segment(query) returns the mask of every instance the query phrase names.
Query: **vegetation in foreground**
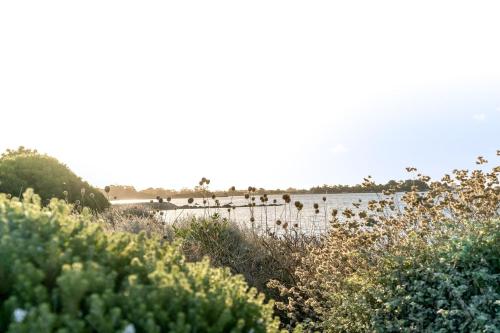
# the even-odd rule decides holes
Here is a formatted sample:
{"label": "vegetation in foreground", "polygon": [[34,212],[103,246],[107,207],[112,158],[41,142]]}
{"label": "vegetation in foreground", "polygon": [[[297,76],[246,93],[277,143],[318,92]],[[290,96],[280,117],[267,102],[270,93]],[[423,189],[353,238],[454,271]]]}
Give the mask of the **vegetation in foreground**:
{"label": "vegetation in foreground", "polygon": [[142,233],[137,235],[129,233],[105,233],[97,223],[92,223],[90,213],[86,210],[75,216],[71,214],[72,207],[62,201],[52,200],[48,207],[41,208],[40,198],[29,191],[24,193],[24,200],[8,199],[5,194],[0,194],[0,311],[0,332],[164,332],[272,332],[278,330],[278,321],[273,318],[272,304],[263,304],[264,295],[258,295],[255,289],[249,289],[242,277],[232,276],[228,270],[211,268],[206,260],[196,263],[187,263],[174,246],[166,244],[160,246],[156,238],[149,239]]}
{"label": "vegetation in foreground", "polygon": [[[299,324],[309,331],[354,332],[438,331],[443,332],[497,332],[500,328],[500,243],[499,239],[500,193],[498,176],[500,171],[498,165],[487,172],[479,170],[457,170],[436,182],[418,173],[414,167],[407,169],[431,188],[423,194],[416,187],[403,196],[404,209],[394,203],[394,190],[385,192],[381,199],[369,202],[367,211],[348,208],[342,211],[332,211],[330,232],[319,238],[312,238],[299,233],[289,233],[277,238],[274,234],[255,233],[253,229],[242,229],[220,218],[185,220],[174,228],[154,229],[159,224],[147,213],[129,210],[122,217],[114,220],[114,228],[121,229],[133,224],[152,233],[159,232],[170,240],[181,239],[186,258],[195,261],[204,256],[209,256],[213,265],[230,267],[232,272],[243,274],[250,284],[266,294],[268,298],[277,300],[277,311],[284,326],[291,329]],[[482,165],[487,162],[480,157],[478,164]],[[368,187],[372,179],[368,178],[364,181]],[[137,215],[142,215],[141,223],[137,223]]]}
{"label": "vegetation in foreground", "polygon": [[[384,196],[367,203],[367,210],[348,208],[342,211],[332,210],[330,231],[321,237],[309,237],[298,232],[282,234],[256,232],[252,229],[242,229],[217,216],[180,222],[171,227],[161,223],[160,212],[126,208],[122,210],[111,209],[96,217],[55,200],[43,210],[31,194],[26,195],[23,202],[2,196],[0,207],[0,255],[9,259],[0,264],[0,285],[1,329],[24,332],[39,319],[45,324],[54,321],[62,328],[72,331],[155,331],[160,327],[165,331],[174,331],[182,326],[187,331],[195,330],[190,324],[197,325],[198,331],[237,331],[243,321],[262,325],[243,328],[265,331],[277,330],[278,322],[272,318],[272,301],[267,304],[252,291],[248,291],[244,279],[231,277],[230,272],[243,275],[248,283],[276,301],[275,313],[280,316],[282,327],[291,330],[338,332],[500,332],[500,207],[499,166],[488,172],[480,170],[457,170],[437,181],[417,173],[416,168],[408,168],[416,180],[427,183],[429,191],[421,193],[416,186],[403,196],[403,208],[394,202],[395,188],[384,191]],[[212,308],[214,294],[220,296],[219,314],[230,312],[231,318],[223,329],[215,325]],[[89,320],[114,326],[82,326]],[[158,318],[163,321],[154,329],[147,325]],[[222,270],[209,267],[205,257],[209,257],[211,265],[226,268]],[[55,248],[47,239],[54,236],[57,241]],[[364,186],[372,186],[372,178],[366,178]],[[240,307],[234,308],[234,297],[240,300]],[[131,309],[132,317],[125,315],[123,308]],[[487,161],[480,157],[477,162],[481,167]],[[173,313],[184,312],[181,321]],[[167,280],[152,279],[157,273]],[[89,270],[80,269],[90,262]],[[193,304],[202,304],[192,312]],[[298,213],[303,206],[295,203]],[[115,284],[109,289],[109,278]],[[129,307],[134,290],[133,306]],[[83,296],[78,286],[84,286]],[[95,305],[93,299],[103,300]]]}

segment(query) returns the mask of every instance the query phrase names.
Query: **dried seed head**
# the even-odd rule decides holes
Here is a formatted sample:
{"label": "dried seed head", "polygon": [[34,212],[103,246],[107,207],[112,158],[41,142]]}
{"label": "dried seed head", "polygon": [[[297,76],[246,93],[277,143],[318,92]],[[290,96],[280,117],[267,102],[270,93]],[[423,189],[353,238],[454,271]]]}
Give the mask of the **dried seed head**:
{"label": "dried seed head", "polygon": [[286,204],[287,202],[287,204],[291,202],[291,198],[289,194],[284,194],[282,197],[285,202]]}
{"label": "dried seed head", "polygon": [[479,156],[477,159],[476,164],[480,165],[488,163],[489,162],[485,159],[484,158],[483,156]]}
{"label": "dried seed head", "polygon": [[316,210],[320,209],[319,208],[319,204],[318,203],[314,203],[313,208]]}
{"label": "dried seed head", "polygon": [[194,202],[194,198],[189,198],[188,200],[188,204],[192,204]]}
{"label": "dried seed head", "polygon": [[104,189],[106,193],[109,193],[111,188],[109,187],[111,186],[105,186],[105,189]]}

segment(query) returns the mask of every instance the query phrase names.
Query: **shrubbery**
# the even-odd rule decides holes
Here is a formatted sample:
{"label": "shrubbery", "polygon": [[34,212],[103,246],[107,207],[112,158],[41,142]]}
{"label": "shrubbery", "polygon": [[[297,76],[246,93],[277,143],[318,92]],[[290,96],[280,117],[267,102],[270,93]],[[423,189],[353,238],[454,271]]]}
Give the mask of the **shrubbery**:
{"label": "shrubbery", "polygon": [[279,293],[267,287],[267,282],[272,279],[278,279],[288,285],[294,284],[292,273],[300,261],[293,255],[305,251],[307,246],[313,243],[311,238],[302,235],[298,236],[286,235],[280,238],[267,235],[259,235],[215,215],[206,219],[194,219],[182,221],[174,227],[174,239],[180,239],[183,252],[189,261],[197,261],[206,256],[210,258],[211,264],[220,267],[229,267],[233,273],[242,274],[250,285],[265,293],[270,298],[275,299],[279,298]]}
{"label": "shrubbery", "polygon": [[208,262],[187,263],[175,247],[169,245],[161,246],[158,239],[149,239],[142,234],[116,233],[105,233],[97,223],[91,223],[92,216],[85,210],[76,216],[70,215],[71,207],[63,202],[53,199],[47,207],[41,209],[39,197],[29,191],[24,194],[24,200],[10,199],[0,193],[0,332],[19,332],[139,332],[273,332],[278,330],[278,321],[272,318],[272,304],[263,304],[263,295],[257,295],[256,290],[249,290],[242,277],[232,276],[228,270],[210,268]]}
{"label": "shrubbery", "polygon": [[[334,211],[330,230],[319,246],[309,248],[294,273],[296,284],[291,287],[280,281],[271,281],[268,286],[277,288],[283,296],[288,297],[288,302],[277,302],[277,307],[288,314],[292,323],[302,323],[307,329],[334,332],[398,332],[402,331],[429,332],[500,332],[500,235],[500,189],[499,182],[500,167],[496,166],[489,172],[480,171],[455,170],[452,175],[446,175],[439,181],[433,181],[427,176],[417,174],[418,179],[427,183],[430,190],[421,194],[416,187],[402,196],[402,203],[395,202],[395,191],[385,191],[381,199],[368,202],[368,210],[357,212],[348,208],[341,212]],[[476,163],[481,164],[487,163],[481,156]],[[372,179],[366,178],[364,183],[369,187]],[[408,172],[414,172],[416,168],[408,168]]]}
{"label": "shrubbery", "polygon": [[102,211],[110,205],[107,199],[98,189],[94,188],[77,176],[66,166],[62,164],[56,159],[22,147],[17,150],[9,150],[0,157],[0,193],[7,193],[13,196],[20,196],[25,189],[29,188],[33,188],[38,195],[42,198],[44,205],[54,197],[59,198],[78,205],[88,207],[93,210]]}
{"label": "shrubbery", "polygon": [[492,220],[469,226],[455,237],[442,239],[440,243],[417,247],[419,240],[409,239],[409,244],[401,249],[401,253],[388,256],[383,266],[370,278],[379,288],[369,294],[370,298],[381,300],[373,317],[373,325],[379,331],[411,331],[420,332],[425,331],[482,332],[498,332],[500,328],[500,221]]}
{"label": "shrubbery", "polygon": [[360,269],[346,279],[342,288],[331,294],[332,307],[324,316],[326,330],[337,332],[364,332],[369,331],[386,332],[497,332],[500,328],[500,221],[492,220],[469,226],[459,231],[453,229],[450,234],[429,244],[414,234],[401,244],[382,257],[379,262],[366,269]]}

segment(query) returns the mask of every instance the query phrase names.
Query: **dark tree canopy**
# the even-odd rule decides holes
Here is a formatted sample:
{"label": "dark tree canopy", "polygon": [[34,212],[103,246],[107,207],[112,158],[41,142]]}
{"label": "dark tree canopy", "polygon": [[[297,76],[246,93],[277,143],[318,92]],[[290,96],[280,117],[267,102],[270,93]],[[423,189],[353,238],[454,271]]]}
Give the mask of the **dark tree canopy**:
{"label": "dark tree canopy", "polygon": [[28,188],[33,188],[35,192],[41,196],[43,203],[47,203],[50,199],[55,197],[60,199],[64,199],[71,203],[79,202],[83,206],[88,207],[94,210],[101,211],[110,206],[109,202],[99,190],[93,187],[76,175],[65,165],[61,163],[56,159],[47,155],[41,154],[34,150],[27,149],[21,147],[17,150],[7,150],[0,158],[0,193],[7,193],[12,195],[18,197]]}

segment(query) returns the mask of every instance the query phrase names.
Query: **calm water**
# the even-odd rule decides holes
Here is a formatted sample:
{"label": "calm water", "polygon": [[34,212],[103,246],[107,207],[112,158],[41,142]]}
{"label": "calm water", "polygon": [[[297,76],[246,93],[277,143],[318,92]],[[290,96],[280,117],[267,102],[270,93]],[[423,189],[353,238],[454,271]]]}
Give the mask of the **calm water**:
{"label": "calm water", "polygon": [[[217,213],[222,217],[227,218],[243,227],[255,228],[259,230],[267,229],[281,233],[283,229],[283,223],[288,222],[289,229],[298,228],[303,232],[310,234],[321,233],[328,229],[328,223],[333,209],[339,210],[339,215],[342,210],[349,208],[355,211],[366,209],[368,201],[381,199],[384,195],[372,193],[355,193],[353,194],[329,194],[325,195],[319,194],[291,195],[291,205],[272,207],[253,207],[253,214],[255,221],[253,227],[250,220],[252,214],[249,207],[231,209],[223,208],[206,210],[202,209],[183,209],[164,211],[162,218],[167,223],[172,223],[176,220],[194,216],[203,217]],[[221,206],[226,204],[243,205],[248,204],[248,200],[241,196],[219,198]],[[112,204],[129,204],[149,202],[151,200],[115,200]],[[276,199],[279,204],[283,203],[282,195],[269,195],[268,205]],[[299,201],[305,206],[298,216],[297,210],[294,206],[294,201]],[[187,204],[187,199],[175,199],[171,202],[179,206]],[[194,201],[193,205],[203,206],[203,199],[199,198]],[[319,214],[315,214],[314,203],[319,204]],[[257,206],[261,203],[257,194],[255,201]],[[280,227],[275,224],[278,219],[283,222]],[[359,210],[352,205],[360,203]],[[214,201],[210,199],[210,205],[215,205]],[[399,198],[403,194],[398,194],[395,199]],[[326,197],[326,202],[323,201],[322,197]]]}

